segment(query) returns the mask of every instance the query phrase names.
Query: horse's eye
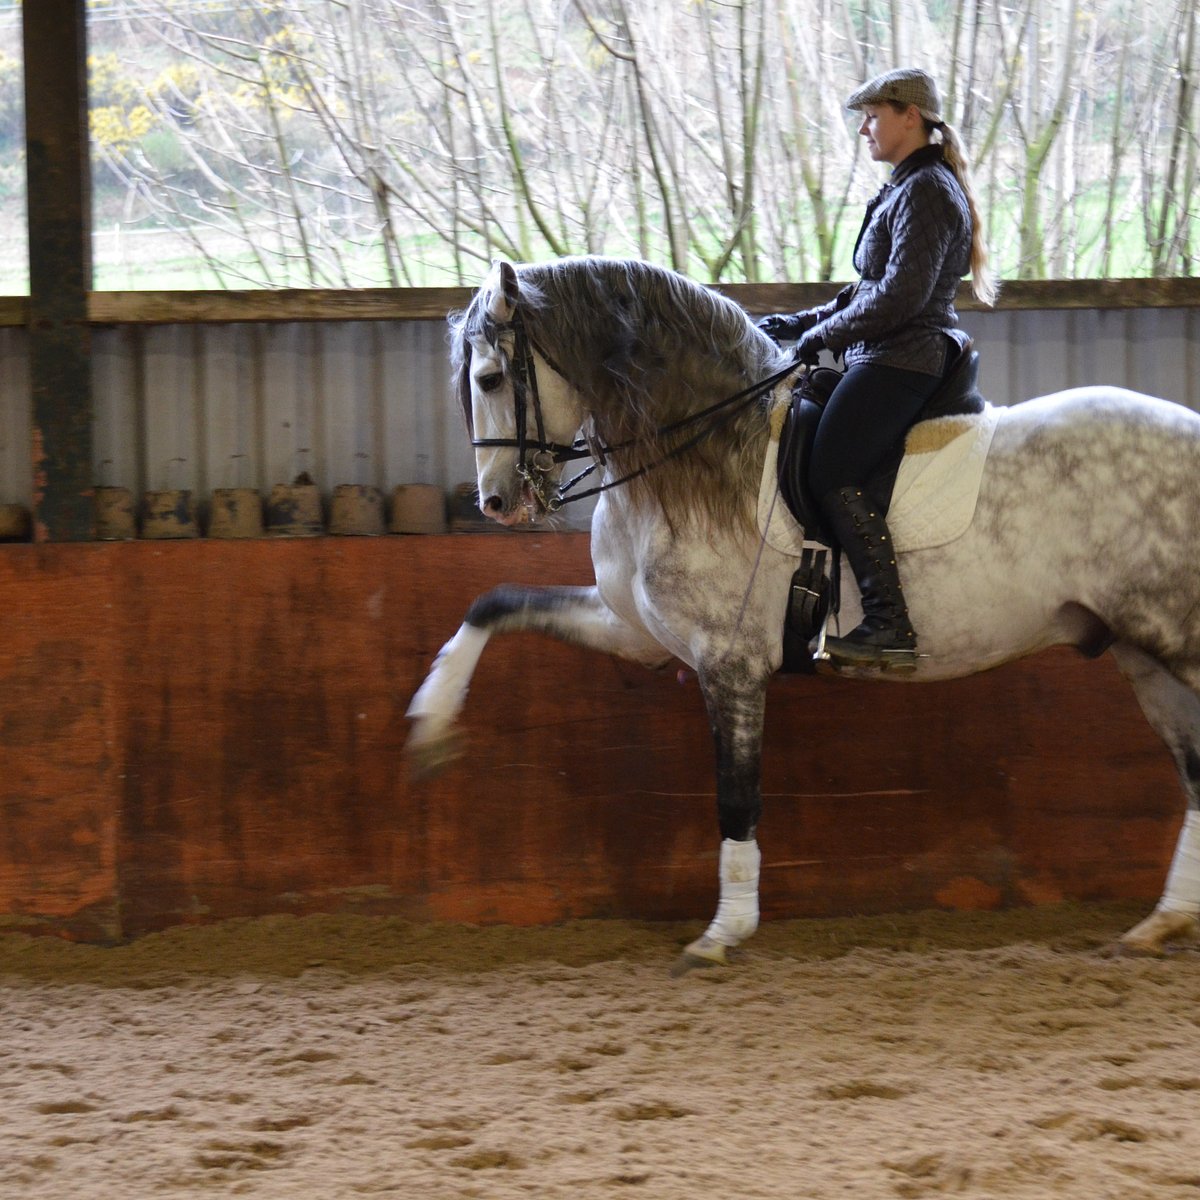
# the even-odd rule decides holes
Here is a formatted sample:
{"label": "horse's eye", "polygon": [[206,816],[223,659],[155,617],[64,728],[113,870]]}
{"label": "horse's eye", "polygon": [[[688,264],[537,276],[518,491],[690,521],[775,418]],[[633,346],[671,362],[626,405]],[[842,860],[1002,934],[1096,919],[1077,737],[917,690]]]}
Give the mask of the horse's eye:
{"label": "horse's eye", "polygon": [[504,377],[502,372],[494,372],[479,377],[477,381],[479,388],[485,392],[490,392],[495,390],[502,385]]}

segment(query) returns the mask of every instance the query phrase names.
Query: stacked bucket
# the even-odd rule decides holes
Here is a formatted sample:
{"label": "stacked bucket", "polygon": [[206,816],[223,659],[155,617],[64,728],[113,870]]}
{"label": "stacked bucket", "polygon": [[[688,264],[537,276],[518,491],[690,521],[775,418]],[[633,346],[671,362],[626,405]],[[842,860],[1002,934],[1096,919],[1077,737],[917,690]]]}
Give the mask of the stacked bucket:
{"label": "stacked bucket", "polygon": [[386,499],[382,490],[370,485],[342,484],[333,489],[327,510],[318,486],[304,473],[289,484],[275,484],[266,500],[255,488],[215,488],[203,513],[191,490],[149,491],[138,504],[128,488],[99,486],[96,490],[96,536],[98,540],[217,538],[226,539],[337,536],[377,536],[385,534],[442,534],[450,529],[445,493],[435,485],[411,484],[397,486]]}

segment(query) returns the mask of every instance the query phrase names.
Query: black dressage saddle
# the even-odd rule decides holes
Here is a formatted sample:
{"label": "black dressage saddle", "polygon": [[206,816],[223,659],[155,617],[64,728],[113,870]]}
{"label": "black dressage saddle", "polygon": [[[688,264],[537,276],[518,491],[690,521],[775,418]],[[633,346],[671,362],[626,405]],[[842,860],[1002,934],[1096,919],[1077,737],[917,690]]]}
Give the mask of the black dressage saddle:
{"label": "black dressage saddle", "polygon": [[[836,585],[826,573],[826,566],[836,562],[838,546],[822,525],[819,507],[807,484],[809,467],[817,426],[830,395],[841,378],[841,371],[819,366],[808,371],[797,384],[780,437],[777,470],[780,492],[786,505],[805,532],[806,540],[819,543],[830,550],[806,547],[791,582],[784,636],[784,672],[811,672],[813,667],[807,644],[819,630],[836,596]],[[915,423],[940,417],[982,413],[986,402],[978,389],[978,354],[969,340],[948,366],[942,383],[922,408]],[[888,511],[905,444],[906,432],[894,444],[875,474],[863,487],[885,515]]]}
{"label": "black dressage saddle", "polygon": [[[781,494],[790,511],[805,531],[806,538],[831,547],[836,544],[822,527],[819,508],[808,487],[809,466],[816,430],[826,403],[843,375],[833,368],[817,367],[807,372],[796,386],[781,435],[777,461],[777,471]],[[949,365],[940,385],[922,408],[914,424],[939,417],[975,414],[983,412],[985,400],[978,390],[978,354],[969,340]],[[905,432],[892,446],[874,477],[866,482],[865,489],[885,515],[888,511],[897,473],[904,454]]]}

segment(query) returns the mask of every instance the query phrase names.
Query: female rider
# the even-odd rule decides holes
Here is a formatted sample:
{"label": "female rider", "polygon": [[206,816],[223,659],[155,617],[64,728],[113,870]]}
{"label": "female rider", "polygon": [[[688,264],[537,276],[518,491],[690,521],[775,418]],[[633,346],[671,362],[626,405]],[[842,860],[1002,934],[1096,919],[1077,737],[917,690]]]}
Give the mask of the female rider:
{"label": "female rider", "polygon": [[797,357],[812,365],[823,348],[844,356],[846,372],[829,399],[815,434],[809,482],[828,528],[844,550],[862,592],[864,621],[844,637],[826,639],[825,647],[835,664],[872,667],[915,656],[917,637],[908,615],[886,521],[863,487],[938,386],[952,357],[966,342],[953,306],[958,281],[970,271],[974,295],[990,305],[995,295],[965,154],[956,132],[942,120],[940,96],[932,76],[917,68],[900,68],[872,79],[850,95],[845,107],[862,115],[859,128],[873,160],[892,165],[891,177],[867,207],[852,259],[861,279],[828,304],[792,314],[773,314],[758,324],[774,340],[798,340]]}

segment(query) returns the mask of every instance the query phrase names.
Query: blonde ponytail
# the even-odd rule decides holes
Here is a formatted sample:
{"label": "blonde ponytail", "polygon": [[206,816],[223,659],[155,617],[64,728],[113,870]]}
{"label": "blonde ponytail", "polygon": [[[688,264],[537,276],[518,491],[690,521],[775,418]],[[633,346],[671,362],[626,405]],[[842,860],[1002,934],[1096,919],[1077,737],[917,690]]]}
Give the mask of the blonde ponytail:
{"label": "blonde ponytail", "polygon": [[982,225],[972,183],[968,159],[960,137],[952,127],[943,122],[928,123],[941,134],[944,160],[955,175],[966,197],[972,222],[972,241],[970,259],[972,292],[979,301],[990,306],[994,304],[999,290],[999,284],[988,264],[988,256]]}

